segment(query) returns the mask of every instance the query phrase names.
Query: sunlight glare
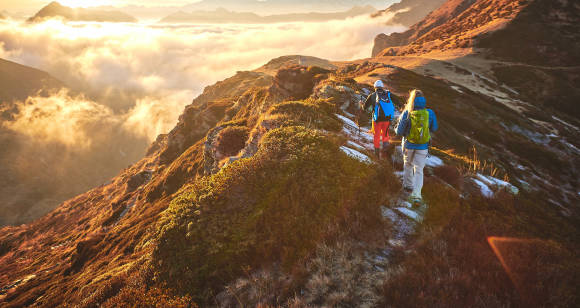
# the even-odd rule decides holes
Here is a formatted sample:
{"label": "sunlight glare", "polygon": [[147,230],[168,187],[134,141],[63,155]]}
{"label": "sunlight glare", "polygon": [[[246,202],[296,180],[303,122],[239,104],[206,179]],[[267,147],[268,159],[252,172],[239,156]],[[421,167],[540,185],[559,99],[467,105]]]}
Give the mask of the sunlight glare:
{"label": "sunlight glare", "polygon": [[58,0],[59,3],[64,6],[75,8],[84,8],[100,6],[112,5],[114,1],[108,0],[103,0],[105,1],[99,0]]}

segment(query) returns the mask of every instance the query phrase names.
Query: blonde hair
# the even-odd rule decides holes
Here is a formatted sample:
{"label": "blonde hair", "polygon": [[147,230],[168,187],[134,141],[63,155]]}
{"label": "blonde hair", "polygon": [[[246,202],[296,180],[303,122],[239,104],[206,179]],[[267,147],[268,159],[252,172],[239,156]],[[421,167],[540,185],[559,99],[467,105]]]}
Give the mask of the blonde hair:
{"label": "blonde hair", "polygon": [[410,94],[409,98],[405,107],[405,110],[409,112],[407,113],[411,113],[414,109],[414,102],[416,97],[423,97],[423,94],[421,90],[417,89],[413,89],[410,93]]}

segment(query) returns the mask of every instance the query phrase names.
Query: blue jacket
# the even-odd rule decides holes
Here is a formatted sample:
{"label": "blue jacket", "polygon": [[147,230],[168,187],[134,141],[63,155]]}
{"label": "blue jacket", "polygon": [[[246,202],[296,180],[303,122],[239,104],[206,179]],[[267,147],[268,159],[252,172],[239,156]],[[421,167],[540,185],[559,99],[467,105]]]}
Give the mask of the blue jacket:
{"label": "blue jacket", "polygon": [[[396,129],[396,134],[400,136],[404,136],[403,140],[406,149],[425,150],[429,148],[429,143],[421,144],[415,144],[407,141],[405,137],[409,134],[411,122],[407,110],[401,115],[399,123]],[[438,130],[438,124],[435,113],[431,109],[427,109],[429,116],[429,126],[430,132],[434,132]],[[415,101],[414,110],[421,110],[426,108],[426,100],[418,97]]]}

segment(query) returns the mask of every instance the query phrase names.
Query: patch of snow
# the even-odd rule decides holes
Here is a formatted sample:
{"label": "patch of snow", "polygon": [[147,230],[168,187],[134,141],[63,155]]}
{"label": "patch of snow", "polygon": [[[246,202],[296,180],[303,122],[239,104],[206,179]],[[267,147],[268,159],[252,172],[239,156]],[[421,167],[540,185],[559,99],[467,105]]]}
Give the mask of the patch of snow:
{"label": "patch of snow", "polygon": [[[524,103],[518,100],[510,99],[496,96],[492,94],[487,95],[491,97],[494,99],[494,100],[515,111],[521,114],[528,110],[527,109],[517,104],[518,103]],[[485,94],[484,92],[478,91],[479,92],[483,94]]]}
{"label": "patch of snow", "polygon": [[431,167],[436,167],[443,166],[444,164],[442,160],[436,156],[432,155],[429,155],[426,161],[425,165]]}
{"label": "patch of snow", "polygon": [[555,116],[552,116],[553,119],[570,128],[576,131],[580,130],[579,128],[559,118]]}
{"label": "patch of snow", "polygon": [[370,163],[372,162],[369,157],[353,149],[343,146],[341,146],[340,149],[349,156],[354,158],[362,162],[371,164]]}
{"label": "patch of snow", "polygon": [[343,123],[349,126],[356,128],[358,128],[357,124],[352,120],[339,114],[335,114]]}
{"label": "patch of snow", "polygon": [[365,88],[363,88],[362,91],[364,94],[368,96],[369,94],[370,96],[371,91],[369,89]]}
{"label": "patch of snow", "polygon": [[485,76],[480,74],[473,73],[471,73],[475,76],[479,78],[487,81],[493,84],[498,84],[495,81]]}
{"label": "patch of snow", "polygon": [[388,241],[391,246],[396,247],[404,247],[405,245],[405,241],[402,240],[390,239]]}
{"label": "patch of snow", "polygon": [[505,181],[495,178],[496,177],[487,176],[480,174],[476,174],[477,178],[485,183],[490,186],[495,186],[507,189],[512,193],[514,194],[518,194],[519,193],[519,189],[511,184]]}
{"label": "patch of snow", "polygon": [[518,92],[512,88],[504,84],[501,87],[507,90],[516,95],[519,95],[519,92]]}
{"label": "patch of snow", "polygon": [[528,119],[530,120],[537,125],[544,128],[554,134],[559,134],[559,131],[550,123],[543,121],[531,118]]}
{"label": "patch of snow", "polygon": [[404,176],[404,171],[395,171],[394,174],[399,178],[403,178]]}
{"label": "patch of snow", "polygon": [[473,180],[475,184],[477,184],[479,187],[483,196],[487,198],[489,198],[493,197],[493,192],[486,184],[479,180],[474,178]]}
{"label": "patch of snow", "polygon": [[572,144],[568,142],[564,139],[561,139],[561,142],[565,145],[572,149],[574,151],[578,153],[579,151],[580,153],[580,149],[579,149],[575,146]]}
{"label": "patch of snow", "polygon": [[364,150],[366,149],[362,146],[350,140],[347,143],[348,145],[356,148],[360,150]]}
{"label": "patch of snow", "polygon": [[[538,144],[547,145],[550,141],[550,140],[549,136],[544,135],[540,133],[531,131],[520,127],[516,125],[513,125],[507,129],[511,130],[513,132],[517,133],[529,139]],[[542,126],[545,127],[544,122],[539,121],[537,121],[542,123],[543,124],[537,123],[535,123]],[[502,122],[502,126],[506,127],[504,126]],[[534,121],[533,118],[532,121]]]}
{"label": "patch of snow", "polygon": [[396,210],[406,216],[416,221],[420,221],[421,219],[420,215],[417,213],[416,212],[404,207],[397,207]]}
{"label": "patch of snow", "polygon": [[384,206],[381,206],[381,213],[383,217],[383,218],[387,218],[393,222],[397,221],[398,217],[396,213],[390,209]]}
{"label": "patch of snow", "polygon": [[463,94],[464,93],[459,86],[451,86],[451,88],[458,92]]}

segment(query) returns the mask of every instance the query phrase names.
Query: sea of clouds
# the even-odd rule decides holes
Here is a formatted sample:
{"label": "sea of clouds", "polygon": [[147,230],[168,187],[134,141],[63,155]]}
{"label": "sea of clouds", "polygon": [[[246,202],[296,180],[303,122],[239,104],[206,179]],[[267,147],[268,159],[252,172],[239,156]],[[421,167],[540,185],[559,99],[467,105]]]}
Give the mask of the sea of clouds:
{"label": "sea of clouds", "polygon": [[[355,18],[317,23],[301,23],[262,25],[180,25],[63,22],[58,20],[52,20],[37,24],[30,24],[10,21],[0,22],[0,57],[46,71],[84,96],[69,96],[59,93],[57,99],[67,99],[67,106],[73,106],[78,103],[86,107],[87,100],[93,101],[93,108],[107,107],[110,115],[127,122],[124,127],[151,140],[172,128],[183,108],[208,85],[233,75],[236,71],[255,69],[275,57],[291,54],[310,55],[332,60],[348,60],[368,57],[372,48],[373,38],[377,33],[394,31],[402,28],[384,26],[385,19],[372,19],[366,16]],[[86,133],[81,139],[90,138],[91,133]],[[29,103],[42,102],[39,97]],[[53,108],[46,115],[58,112]],[[27,124],[35,119],[27,118]],[[44,103],[40,104],[36,107],[43,108]],[[64,113],[67,108],[59,108]]]}
{"label": "sea of clouds", "polygon": [[65,22],[56,19],[34,24],[11,20],[0,20],[0,58],[43,70],[65,83],[68,89],[57,90],[50,96],[36,95],[16,104],[15,112],[9,120],[0,121],[0,170],[4,175],[4,182],[0,182],[0,225],[27,222],[55,208],[59,203],[106,181],[128,165],[142,158],[149,144],[161,133],[166,133],[173,128],[183,110],[206,86],[234,75],[236,71],[256,69],[276,57],[293,54],[315,56],[331,60],[351,60],[370,56],[374,37],[381,32],[400,31],[402,27],[386,27],[383,20],[362,17],[317,23],[300,23],[257,25],[173,25],[149,23],[130,24]]}

